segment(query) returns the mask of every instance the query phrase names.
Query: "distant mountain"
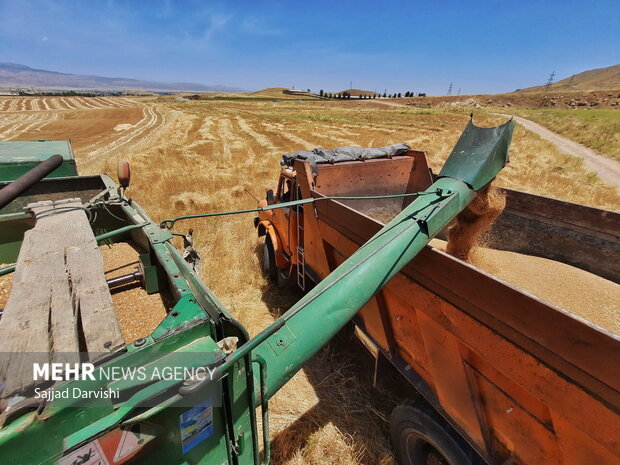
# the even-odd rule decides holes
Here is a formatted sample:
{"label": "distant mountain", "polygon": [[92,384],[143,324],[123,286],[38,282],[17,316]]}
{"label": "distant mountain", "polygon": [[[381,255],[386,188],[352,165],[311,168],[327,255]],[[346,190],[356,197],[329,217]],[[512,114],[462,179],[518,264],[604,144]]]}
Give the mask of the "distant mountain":
{"label": "distant mountain", "polygon": [[[549,90],[563,91],[566,90],[597,90],[620,89],[620,63],[609,67],[590,70],[579,73],[551,84]],[[546,85],[541,85],[519,90],[522,92],[537,92],[546,90]]]}
{"label": "distant mountain", "polygon": [[205,85],[194,83],[165,83],[124,78],[69,74],[32,68],[23,65],[10,63],[0,63],[0,87],[9,88],[17,88],[32,87],[42,89],[83,90],[102,90],[109,91],[138,90],[162,92],[244,92],[243,89],[221,85]]}

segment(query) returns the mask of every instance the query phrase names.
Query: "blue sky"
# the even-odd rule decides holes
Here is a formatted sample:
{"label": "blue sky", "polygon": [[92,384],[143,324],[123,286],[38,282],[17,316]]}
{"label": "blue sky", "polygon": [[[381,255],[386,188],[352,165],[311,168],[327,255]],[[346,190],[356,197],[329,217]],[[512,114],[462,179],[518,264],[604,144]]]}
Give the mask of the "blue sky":
{"label": "blue sky", "polygon": [[61,72],[164,81],[230,85],[251,90],[277,86],[336,91],[348,88],[351,80],[355,88],[393,92],[422,91],[432,94],[445,94],[451,81],[463,93],[503,92],[543,83],[554,70],[558,80],[584,70],[620,63],[620,0],[548,1],[329,1],[295,2],[273,1],[146,1],[40,1],[0,0],[0,62],[10,62]]}

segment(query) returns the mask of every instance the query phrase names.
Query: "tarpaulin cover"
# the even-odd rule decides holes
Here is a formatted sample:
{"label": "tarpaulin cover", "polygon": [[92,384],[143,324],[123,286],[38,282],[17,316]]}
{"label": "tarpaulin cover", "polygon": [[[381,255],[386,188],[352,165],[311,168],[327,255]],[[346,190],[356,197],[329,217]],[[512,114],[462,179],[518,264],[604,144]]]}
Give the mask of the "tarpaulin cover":
{"label": "tarpaulin cover", "polygon": [[329,150],[318,148],[311,151],[300,151],[287,155],[283,155],[283,164],[291,166],[296,159],[305,160],[311,163],[313,167],[317,164],[328,163],[336,163],[348,161],[363,160],[383,158],[390,158],[394,156],[400,155],[410,150],[409,146],[405,144],[397,144],[389,146],[376,148],[364,148],[349,146],[340,147],[335,149]]}

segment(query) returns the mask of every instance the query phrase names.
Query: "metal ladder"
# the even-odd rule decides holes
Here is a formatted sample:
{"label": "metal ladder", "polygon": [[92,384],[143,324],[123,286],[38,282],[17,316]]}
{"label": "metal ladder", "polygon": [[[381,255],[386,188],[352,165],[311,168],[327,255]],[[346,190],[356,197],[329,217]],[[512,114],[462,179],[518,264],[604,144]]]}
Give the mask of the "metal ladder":
{"label": "metal ladder", "polygon": [[299,212],[303,211],[304,206],[299,206],[297,213],[297,226],[296,230],[297,240],[297,248],[296,252],[297,256],[297,283],[300,288],[305,292],[305,260],[303,243],[304,237],[303,218],[303,214]]}

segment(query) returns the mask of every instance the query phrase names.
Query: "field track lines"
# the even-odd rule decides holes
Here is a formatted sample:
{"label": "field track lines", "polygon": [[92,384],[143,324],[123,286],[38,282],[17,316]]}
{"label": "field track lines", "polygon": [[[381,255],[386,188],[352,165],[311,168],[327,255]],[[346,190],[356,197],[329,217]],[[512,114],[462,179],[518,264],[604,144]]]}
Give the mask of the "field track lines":
{"label": "field track lines", "polygon": [[111,101],[105,99],[101,97],[95,97],[94,100],[98,103],[100,108],[113,108],[118,107],[113,103],[115,102]]}
{"label": "field track lines", "polygon": [[311,150],[317,146],[317,145],[302,138],[284,129],[284,125],[279,123],[275,124],[267,123],[263,123],[263,126],[267,128],[271,131],[274,131],[281,136],[299,146],[298,150]]}
{"label": "field track lines", "polygon": [[116,97],[104,97],[100,99],[108,108],[128,108],[141,106],[137,102],[133,101],[127,101],[123,99]]}
{"label": "field track lines", "polygon": [[249,123],[244,119],[238,116],[235,116],[238,125],[242,132],[243,132],[252,138],[258,144],[270,150],[274,151],[278,151],[278,148],[276,146],[266,135],[259,132],[255,131]]}
{"label": "field track lines", "polygon": [[19,100],[17,99],[11,99],[9,103],[8,110],[9,111],[18,111]]}
{"label": "field track lines", "polygon": [[60,97],[60,101],[66,106],[68,110],[78,110],[80,109],[78,105],[74,104],[76,103],[72,101],[73,99],[62,97]]}
{"label": "field track lines", "polygon": [[42,103],[45,108],[43,109],[47,110],[51,110],[50,106],[48,104],[47,99],[43,98],[45,99],[42,99]]}
{"label": "field track lines", "polygon": [[357,137],[361,136],[368,131],[368,128],[362,126],[348,125],[339,126],[328,124],[322,124],[321,127],[325,127],[331,131],[335,134],[342,136],[349,137]]}
{"label": "field track lines", "polygon": [[[202,119],[200,127],[190,136],[189,131],[186,135],[186,139],[189,143],[187,147],[190,149],[193,149],[204,144],[213,144],[216,140],[213,134],[213,128],[214,124],[211,117],[207,116]],[[195,117],[199,119],[201,118]]]}
{"label": "field track lines", "polygon": [[4,100],[0,100],[0,111],[7,111],[10,104],[10,101],[7,99],[2,99]]}
{"label": "field track lines", "polygon": [[116,102],[117,101],[119,106],[123,107],[133,107],[137,106],[137,102],[134,100],[123,97],[124,98],[116,98]]}
{"label": "field track lines", "polygon": [[96,108],[102,109],[104,108],[108,108],[109,106],[107,103],[103,102],[101,98],[99,97],[90,97],[90,102],[96,106]]}
{"label": "field track lines", "polygon": [[95,109],[100,109],[104,108],[101,104],[96,98],[92,97],[89,97],[85,99],[85,103],[86,103]]}
{"label": "field track lines", "polygon": [[356,142],[343,136],[343,132],[332,129],[333,128],[319,126],[308,131],[313,136],[319,138],[328,139],[334,143],[343,145],[348,146],[353,146],[357,145]]}
{"label": "field track lines", "polygon": [[31,110],[36,111],[40,111],[41,109],[39,104],[41,100],[41,99],[36,98],[38,99],[31,99],[30,102],[31,106]]}
{"label": "field track lines", "polygon": [[55,107],[55,109],[62,110],[70,109],[68,106],[61,97],[58,97],[53,100]]}
{"label": "field track lines", "polygon": [[87,102],[84,97],[77,97],[72,99],[71,103],[75,105],[81,110],[91,110],[95,108]]}
{"label": "field track lines", "polygon": [[102,109],[113,108],[114,106],[109,103],[102,98],[100,97],[90,97],[89,101],[94,107],[98,109]]}
{"label": "field track lines", "polygon": [[5,134],[8,134],[9,130],[5,129],[13,126],[10,126],[15,122],[16,118],[14,115],[7,115],[0,118],[0,138],[4,137]]}
{"label": "field track lines", "polygon": [[90,158],[96,158],[103,154],[107,154],[120,148],[131,142],[135,142],[146,133],[162,124],[164,119],[153,106],[145,106],[143,109],[143,118],[127,133],[120,137],[115,137],[110,144],[103,145],[99,142],[94,143],[81,149],[80,151],[86,153],[96,146],[100,146],[90,154]]}
{"label": "field track lines", "polygon": [[94,97],[87,97],[89,98],[85,98],[85,104],[87,104],[91,106],[91,108],[96,109],[102,109],[106,107],[104,106],[102,106],[98,99],[97,99]]}
{"label": "field track lines", "polygon": [[[106,149],[106,151],[115,150],[117,146],[124,145],[125,141],[131,137],[135,133],[137,129],[147,124],[148,119],[147,112],[147,106],[143,110],[143,118],[140,120],[125,132],[118,134],[111,134],[107,137],[112,140],[108,143],[100,141],[94,142],[82,148],[81,151],[87,152],[95,148],[95,146],[100,146],[100,149]],[[96,154],[99,150],[99,149],[93,150]]]}
{"label": "field track lines", "polygon": [[49,99],[49,101],[50,109],[55,110],[62,110],[66,109],[61,103],[60,99],[56,97]]}
{"label": "field track lines", "polygon": [[0,134],[0,138],[5,139],[14,137],[16,132],[21,126],[26,125],[32,120],[32,115],[20,114],[10,119],[9,123],[2,129],[4,129]]}
{"label": "field track lines", "polygon": [[231,130],[233,125],[229,119],[222,119],[218,121],[217,130],[217,134],[221,142],[222,146],[221,154],[225,160],[232,160],[232,152],[231,150],[233,141],[236,140],[233,135]]}
{"label": "field track lines", "polygon": [[51,122],[58,119],[58,113],[51,114],[40,113],[34,114],[34,118],[30,118],[26,123],[23,123],[21,127],[15,129],[12,135],[7,139],[14,139],[22,135],[22,134],[26,134],[34,130],[39,130]]}
{"label": "field track lines", "polygon": [[20,102],[20,111],[27,111],[27,99],[21,99]]}
{"label": "field track lines", "polygon": [[124,145],[136,139],[141,136],[146,132],[162,124],[163,120],[161,116],[157,111],[154,106],[145,106],[143,110],[146,116],[146,123],[141,126],[142,127],[137,127],[127,140],[124,141],[120,144],[113,148],[118,149],[119,147]]}

